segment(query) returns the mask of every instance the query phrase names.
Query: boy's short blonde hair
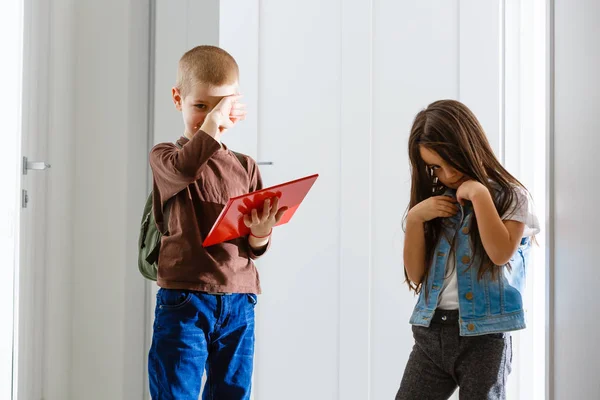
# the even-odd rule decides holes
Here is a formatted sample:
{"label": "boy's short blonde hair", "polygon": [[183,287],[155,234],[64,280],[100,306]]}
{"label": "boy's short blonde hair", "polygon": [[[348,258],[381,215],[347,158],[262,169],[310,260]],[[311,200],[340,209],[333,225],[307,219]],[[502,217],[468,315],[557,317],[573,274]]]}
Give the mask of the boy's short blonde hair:
{"label": "boy's short blonde hair", "polygon": [[229,53],[219,47],[207,45],[200,45],[186,52],[179,61],[176,86],[180,91],[182,96],[186,96],[195,84],[202,83],[214,86],[219,86],[237,83],[239,76],[239,69],[236,61]]}

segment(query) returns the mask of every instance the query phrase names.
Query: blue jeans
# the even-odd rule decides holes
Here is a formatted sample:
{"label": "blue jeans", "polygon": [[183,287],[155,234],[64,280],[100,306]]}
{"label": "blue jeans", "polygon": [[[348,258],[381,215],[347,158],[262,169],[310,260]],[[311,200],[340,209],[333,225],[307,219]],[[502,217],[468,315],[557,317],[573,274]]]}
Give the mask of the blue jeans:
{"label": "blue jeans", "polygon": [[250,398],[254,348],[254,310],[257,300],[256,294],[219,295],[182,290],[162,289],[158,291],[152,342],[148,361],[150,393],[153,400],[197,400],[200,394],[202,375],[206,368],[207,380],[203,393],[202,400],[220,399],[239,400]]}

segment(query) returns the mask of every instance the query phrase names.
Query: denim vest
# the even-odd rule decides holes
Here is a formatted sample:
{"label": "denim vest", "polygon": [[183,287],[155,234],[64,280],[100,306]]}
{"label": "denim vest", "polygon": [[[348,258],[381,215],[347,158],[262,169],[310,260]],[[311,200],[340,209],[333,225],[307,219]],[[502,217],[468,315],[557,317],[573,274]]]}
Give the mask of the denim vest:
{"label": "denim vest", "polygon": [[510,260],[510,268],[503,266],[498,278],[493,279],[490,272],[478,279],[479,263],[478,256],[470,266],[473,255],[469,236],[471,220],[474,216],[472,204],[468,203],[454,216],[445,220],[444,231],[435,249],[428,277],[422,289],[410,320],[410,324],[428,327],[437,307],[439,295],[442,288],[451,251],[451,244],[454,240],[454,258],[456,266],[459,302],[459,324],[461,336],[471,336],[525,329],[525,320],[522,297],[525,284],[525,272],[531,245],[530,238],[523,238],[517,251]]}

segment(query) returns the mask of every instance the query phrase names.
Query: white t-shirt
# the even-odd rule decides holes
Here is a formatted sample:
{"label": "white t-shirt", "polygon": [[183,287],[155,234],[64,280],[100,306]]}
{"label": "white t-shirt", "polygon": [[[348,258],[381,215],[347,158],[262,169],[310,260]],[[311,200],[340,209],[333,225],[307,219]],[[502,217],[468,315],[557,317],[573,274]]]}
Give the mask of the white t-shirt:
{"label": "white t-shirt", "polygon": [[[539,222],[533,210],[526,192],[519,188],[515,191],[515,195],[512,202],[507,211],[501,218],[503,220],[511,220],[521,222],[525,224],[525,229],[522,237],[529,237],[538,234],[540,230]],[[438,299],[438,308],[446,310],[455,310],[459,308],[456,262],[453,248],[448,256],[447,266],[453,266],[451,276],[446,276]]]}

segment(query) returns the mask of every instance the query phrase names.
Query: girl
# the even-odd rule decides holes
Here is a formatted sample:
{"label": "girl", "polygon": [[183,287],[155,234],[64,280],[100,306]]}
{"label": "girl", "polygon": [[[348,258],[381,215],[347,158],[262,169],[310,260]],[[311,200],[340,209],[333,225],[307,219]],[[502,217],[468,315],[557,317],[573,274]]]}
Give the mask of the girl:
{"label": "girl", "polygon": [[504,169],[495,156],[480,124],[471,111],[459,101],[444,100],[433,103],[415,117],[409,140],[409,156],[412,170],[411,197],[405,223],[404,265],[408,286],[420,295],[410,321],[413,326],[415,345],[408,361],[396,400],[448,399],[459,385],[461,399],[504,399],[506,379],[511,370],[512,340],[508,332],[525,328],[522,293],[531,237],[540,231],[537,219],[529,210],[528,193],[521,183]]}

